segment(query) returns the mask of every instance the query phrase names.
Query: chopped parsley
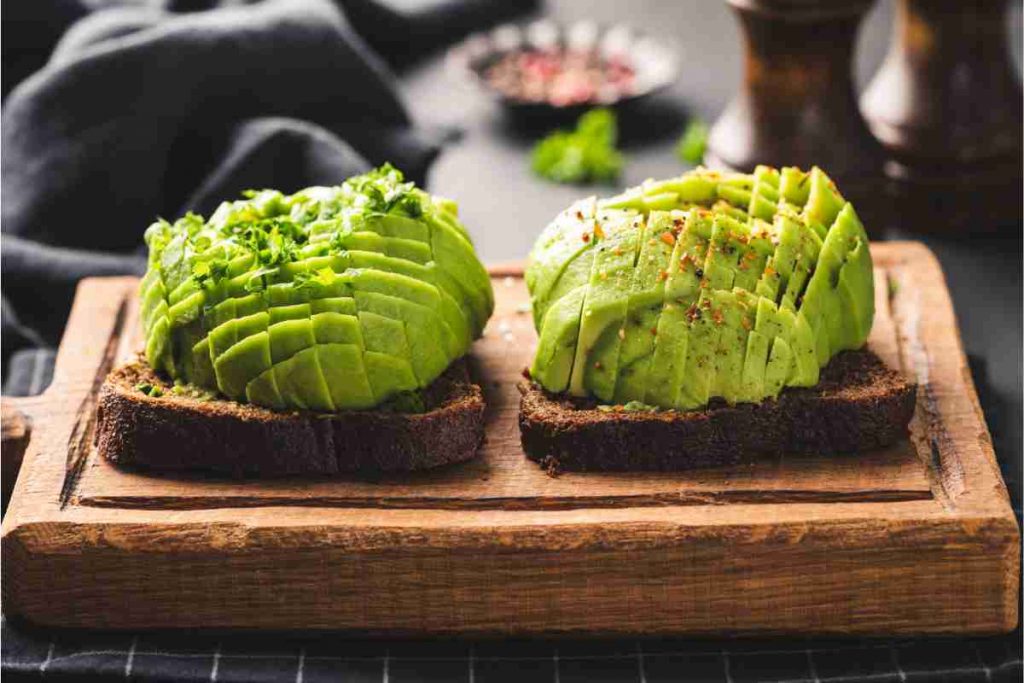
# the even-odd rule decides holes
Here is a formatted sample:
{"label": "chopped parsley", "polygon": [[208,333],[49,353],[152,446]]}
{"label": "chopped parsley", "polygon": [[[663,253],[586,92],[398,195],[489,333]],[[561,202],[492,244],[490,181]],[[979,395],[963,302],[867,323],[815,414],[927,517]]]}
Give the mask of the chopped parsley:
{"label": "chopped parsley", "polygon": [[135,389],[146,395],[155,398],[163,397],[163,390],[158,386],[148,382],[140,382],[135,385]]}

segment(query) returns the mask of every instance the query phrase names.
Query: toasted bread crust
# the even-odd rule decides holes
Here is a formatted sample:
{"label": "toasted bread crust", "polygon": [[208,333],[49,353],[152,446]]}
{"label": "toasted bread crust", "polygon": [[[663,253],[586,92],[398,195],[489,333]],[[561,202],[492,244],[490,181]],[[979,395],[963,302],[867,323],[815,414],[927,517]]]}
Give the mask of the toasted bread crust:
{"label": "toasted bread crust", "polygon": [[[289,475],[327,475],[349,472],[371,473],[419,470],[472,459],[483,438],[484,402],[480,387],[470,381],[465,363],[459,360],[424,392],[428,412],[411,414],[376,411],[349,411],[332,415],[293,411],[279,412],[226,400],[207,400],[175,395],[144,361],[139,360],[114,370],[102,385],[98,402],[96,444],[99,453],[117,465],[167,470],[202,470],[242,477],[267,477]],[[156,399],[135,388],[140,381],[165,388],[164,395]]]}
{"label": "toasted bread crust", "polygon": [[734,464],[762,455],[788,453],[826,454],[867,450],[886,446],[904,437],[915,406],[916,385],[888,367],[871,351],[853,351],[837,355],[822,372],[820,383],[813,388],[784,390],[776,400],[731,406],[716,400],[707,409],[687,412],[621,412],[598,410],[594,401],[552,395],[528,380],[521,383],[520,429],[523,449],[530,458],[553,470],[674,470]]}

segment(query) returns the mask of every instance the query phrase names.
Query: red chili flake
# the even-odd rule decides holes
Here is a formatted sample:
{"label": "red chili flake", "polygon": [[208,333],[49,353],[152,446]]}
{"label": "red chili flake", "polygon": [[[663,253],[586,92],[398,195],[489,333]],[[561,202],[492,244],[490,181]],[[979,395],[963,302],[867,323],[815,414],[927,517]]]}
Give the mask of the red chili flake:
{"label": "red chili flake", "polygon": [[663,269],[659,271],[658,278],[659,281],[663,281],[667,279],[669,273],[665,270]]}
{"label": "red chili flake", "polygon": [[676,241],[675,236],[670,232],[665,232],[660,235],[661,242],[662,241],[668,245],[674,245]]}
{"label": "red chili flake", "polygon": [[724,321],[724,317],[720,309],[716,309],[712,311],[712,318],[716,325],[722,325]]}
{"label": "red chili flake", "polygon": [[576,214],[576,218],[579,220],[583,220],[584,216],[584,213],[583,215],[582,211],[577,210]]}
{"label": "red chili flake", "polygon": [[688,309],[686,313],[687,318],[692,322],[700,318],[702,313],[696,304],[692,304]]}
{"label": "red chili flake", "polygon": [[776,274],[776,271],[770,266],[766,266],[765,270],[764,271],[765,276],[770,277]]}
{"label": "red chili flake", "polygon": [[651,327],[649,331],[650,331],[651,334],[656,336],[657,334],[657,328],[655,327]]}
{"label": "red chili flake", "polygon": [[586,243],[590,241],[590,233],[585,231],[582,235],[582,241]]}

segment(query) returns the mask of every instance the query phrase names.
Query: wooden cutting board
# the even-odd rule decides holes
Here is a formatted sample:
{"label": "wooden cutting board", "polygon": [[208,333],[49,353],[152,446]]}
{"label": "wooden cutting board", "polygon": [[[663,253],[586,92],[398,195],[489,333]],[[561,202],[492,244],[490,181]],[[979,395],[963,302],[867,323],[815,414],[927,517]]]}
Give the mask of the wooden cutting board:
{"label": "wooden cutting board", "polygon": [[519,446],[516,383],[536,344],[524,284],[514,269],[495,269],[496,313],[472,355],[488,401],[487,438],[477,460],[421,475],[375,479],[299,479],[244,482],[195,476],[156,476],[115,469],[91,448],[96,390],[108,370],[139,347],[137,280],[129,278],[90,279],[81,283],[59,354],[53,384],[41,397],[8,403],[29,416],[28,448],[2,529],[4,610],[41,624],[109,628],[325,628],[377,633],[453,634],[866,633],[879,634],[1000,632],[1016,626],[1020,563],[1019,533],[971,381],[940,266],[924,245],[906,242],[874,245],[878,313],[869,344],[889,363],[917,377],[921,389],[908,440],[884,451],[832,457],[780,457],[732,468],[674,473],[548,475],[524,456]]}

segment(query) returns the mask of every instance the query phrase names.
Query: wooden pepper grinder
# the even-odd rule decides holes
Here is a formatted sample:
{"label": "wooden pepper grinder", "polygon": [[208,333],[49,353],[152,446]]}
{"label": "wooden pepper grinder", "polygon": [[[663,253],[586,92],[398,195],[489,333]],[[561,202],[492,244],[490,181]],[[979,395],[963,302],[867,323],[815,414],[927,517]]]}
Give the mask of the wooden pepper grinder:
{"label": "wooden pepper grinder", "polygon": [[740,19],[745,41],[745,64],[743,86],[711,130],[706,159],[709,166],[749,171],[759,164],[778,165],[821,166],[837,183],[842,193],[852,201],[869,232],[881,230],[880,217],[885,215],[882,182],[883,151],[870,132],[859,111],[851,75],[853,47],[859,23],[874,0],[727,0]]}
{"label": "wooden pepper grinder", "polygon": [[867,122],[890,156],[884,168],[889,179],[894,209],[907,229],[931,232],[962,233],[992,232],[1001,228],[1019,234],[1022,217],[1022,89],[1013,71],[1007,40],[1005,0],[974,0],[965,3],[940,0],[899,0],[893,40],[887,58],[863,95],[862,106]]}

